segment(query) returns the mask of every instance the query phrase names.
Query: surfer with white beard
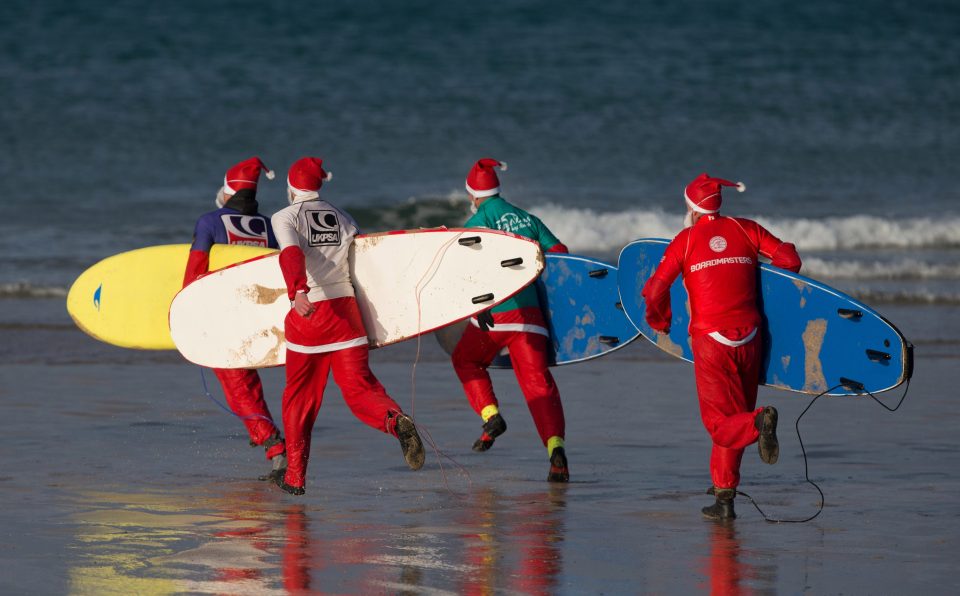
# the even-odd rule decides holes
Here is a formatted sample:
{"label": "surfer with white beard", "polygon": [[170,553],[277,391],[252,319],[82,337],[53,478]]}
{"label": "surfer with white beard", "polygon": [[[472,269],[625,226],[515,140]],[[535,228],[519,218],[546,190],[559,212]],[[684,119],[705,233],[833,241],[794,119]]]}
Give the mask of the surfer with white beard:
{"label": "surfer with white beard", "polygon": [[[222,187],[218,190],[215,202],[218,209],[202,215],[197,221],[183,281],[184,287],[209,272],[209,254],[213,244],[230,244],[278,248],[268,217],[258,213],[256,194],[260,173],[265,172],[268,179],[273,179],[274,175],[258,157],[252,157],[227,169]],[[226,401],[233,413],[242,420],[248,432],[250,446],[264,446],[267,459],[272,462],[272,471],[261,480],[269,480],[283,474],[286,464],[284,442],[265,401],[261,380],[256,370],[240,369],[212,369],[222,386]]]}
{"label": "surfer with white beard", "polygon": [[701,510],[705,517],[718,520],[735,519],[734,500],[740,480],[740,466],[745,447],[757,442],[762,461],[772,465],[778,460],[777,411],[773,406],[755,408],[762,361],[761,316],[758,304],[757,273],[760,254],[771,260],[772,265],[795,272],[799,271],[802,263],[793,244],[783,242],[753,220],[720,216],[719,211],[722,201],[721,190],[724,186],[745,190],[743,183],[710,177],[705,172],[689,184],[684,193],[687,210],[684,229],[669,244],[659,265],[642,290],[646,305],[646,322],[659,333],[669,334],[671,318],[670,288],[676,277],[682,275],[690,303],[690,327],[696,382],[702,421],[713,442],[710,463],[712,486],[708,493],[715,495],[715,503]]}
{"label": "surfer with white beard", "polygon": [[273,215],[272,222],[281,250],[279,262],[292,306],[284,321],[286,344],[286,384],[282,401],[282,417],[287,440],[288,467],[284,476],[277,479],[279,488],[294,495],[304,494],[311,435],[322,401],[330,371],[352,413],[367,425],[396,437],[399,441],[407,464],[413,470],[421,469],[425,458],[424,448],[414,422],[387,393],[369,367],[367,334],[355,296],[348,260],[350,247],[360,230],[351,216],[318,196],[321,185],[333,177],[322,168],[322,159],[304,156],[291,166],[287,181],[289,206]]}
{"label": "surfer with white beard", "polygon": [[[472,408],[483,419],[483,432],[473,445],[473,450],[480,452],[490,449],[496,437],[502,434],[506,428],[487,368],[504,347],[509,349],[513,369],[543,444],[547,449],[550,466],[547,480],[551,482],[569,482],[569,472],[564,443],[565,420],[558,387],[548,367],[547,345],[549,333],[535,287],[530,285],[512,298],[472,319],[452,354],[452,363]],[[509,203],[499,195],[500,185],[495,169],[506,170],[506,163],[487,158],[477,161],[468,174],[466,184],[474,213],[464,227],[484,227],[513,233],[537,241],[545,252],[568,253],[567,249],[538,218]]]}

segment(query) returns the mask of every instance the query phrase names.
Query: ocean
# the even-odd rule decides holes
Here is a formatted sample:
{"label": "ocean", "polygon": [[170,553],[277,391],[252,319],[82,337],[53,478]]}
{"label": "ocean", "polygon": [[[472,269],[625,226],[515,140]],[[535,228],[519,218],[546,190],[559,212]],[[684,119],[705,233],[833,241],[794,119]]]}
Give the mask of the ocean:
{"label": "ocean", "polygon": [[[349,593],[632,593],[749,592],[879,593],[958,588],[952,569],[958,546],[956,402],[949,399],[960,332],[960,188],[955,182],[960,136],[960,4],[938,0],[837,2],[612,0],[600,3],[512,0],[491,4],[418,0],[329,2],[13,0],[5,4],[0,39],[0,191],[7,215],[0,222],[0,318],[4,460],[0,591],[40,593],[295,593],[321,590]],[[497,375],[517,438],[483,463],[467,449],[477,426],[433,341],[411,390],[412,345],[374,351],[374,369],[404,407],[418,399],[421,421],[471,474],[439,470],[435,452],[416,480],[380,460],[381,443],[348,414],[331,386],[317,433],[333,435],[311,462],[313,490],[293,507],[284,495],[248,483],[263,463],[242,448],[240,426],[203,395],[198,371],[171,352],[137,352],[105,346],[77,331],[64,310],[65,293],[83,270],[106,256],[150,245],[190,242],[196,218],[211,208],[227,167],[256,154],[277,172],[277,180],[260,183],[260,210],[269,215],[285,206],[285,170],[301,155],[320,156],[333,175],[322,195],[352,213],[366,232],[461,224],[469,215],[463,179],[476,159],[489,156],[509,163],[501,178],[504,197],[538,215],[573,252],[615,262],[621,246],[640,237],[671,237],[682,228],[684,186],[701,172],[746,183],[746,193],[725,192],[723,213],[754,218],[799,249],[806,274],[862,299],[888,317],[918,349],[915,381],[902,410],[890,416],[866,401],[828,401],[813,428],[811,468],[826,477],[828,509],[797,533],[766,525],[743,504],[737,533],[718,531],[699,520],[708,444],[696,412],[690,370],[640,340],[611,357],[557,372],[570,422],[572,484],[560,495],[542,483],[543,461],[514,381]],[[796,444],[787,444],[775,475],[752,464],[749,481],[788,515],[814,508]],[[806,401],[766,389],[762,394],[794,422]],[[268,372],[268,399],[277,414],[283,375]]]}
{"label": "ocean", "polygon": [[808,274],[878,302],[960,303],[960,210],[954,172],[960,142],[960,69],[959,9],[948,2],[698,2],[610,1],[596,6],[528,0],[481,8],[466,3],[357,1],[283,6],[252,2],[76,3],[47,1],[11,3],[2,33],[0,137],[0,189],[9,213],[2,223],[1,295],[61,294],[84,267],[115,252],[161,243],[189,242],[195,217],[209,209],[228,166],[256,154],[281,175],[258,192],[263,211],[271,213],[285,205],[283,173],[300,155],[320,155],[335,176],[324,196],[352,212],[367,231],[462,223],[468,217],[463,180],[474,160],[490,155],[511,165],[502,177],[504,197],[538,214],[574,252],[613,259],[621,246],[638,237],[674,235],[682,225],[684,186],[701,172],[745,182],[746,193],[726,192],[725,213],[756,218],[801,249]]}

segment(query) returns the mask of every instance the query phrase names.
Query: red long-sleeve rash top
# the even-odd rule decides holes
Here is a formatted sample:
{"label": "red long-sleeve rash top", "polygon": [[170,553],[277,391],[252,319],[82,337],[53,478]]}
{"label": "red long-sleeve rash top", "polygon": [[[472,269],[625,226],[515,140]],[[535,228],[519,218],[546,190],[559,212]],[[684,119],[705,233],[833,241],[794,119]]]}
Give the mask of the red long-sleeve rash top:
{"label": "red long-sleeve rash top", "polygon": [[757,270],[760,254],[770,259],[772,265],[795,272],[801,268],[801,260],[793,244],[783,242],[753,220],[705,214],[692,226],[681,231],[668,246],[659,265],[642,290],[646,305],[646,321],[656,331],[666,332],[669,328],[672,314],[669,288],[679,274],[689,295],[691,314],[689,332],[693,337],[727,329],[755,329],[761,322],[757,301]]}

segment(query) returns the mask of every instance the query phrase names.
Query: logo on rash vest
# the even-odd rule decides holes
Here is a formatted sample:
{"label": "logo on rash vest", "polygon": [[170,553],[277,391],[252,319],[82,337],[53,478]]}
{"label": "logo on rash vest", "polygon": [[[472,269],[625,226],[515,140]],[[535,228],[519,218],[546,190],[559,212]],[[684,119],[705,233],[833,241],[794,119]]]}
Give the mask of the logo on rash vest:
{"label": "logo on rash vest", "polygon": [[268,241],[267,224],[265,218],[258,216],[231,214],[225,214],[220,217],[226,231],[228,244],[267,247]]}
{"label": "logo on rash vest", "polygon": [[309,246],[319,246],[340,245],[341,241],[341,236],[339,220],[336,212],[331,210],[315,210],[311,211],[306,211],[306,215],[309,227]]}
{"label": "logo on rash vest", "polygon": [[724,251],[727,247],[727,241],[721,236],[713,236],[709,241],[709,247],[715,252],[719,253]]}
{"label": "logo on rash vest", "polygon": [[497,221],[495,225],[499,230],[513,233],[517,233],[532,226],[531,222],[529,218],[522,217],[514,213],[509,212],[503,214]]}

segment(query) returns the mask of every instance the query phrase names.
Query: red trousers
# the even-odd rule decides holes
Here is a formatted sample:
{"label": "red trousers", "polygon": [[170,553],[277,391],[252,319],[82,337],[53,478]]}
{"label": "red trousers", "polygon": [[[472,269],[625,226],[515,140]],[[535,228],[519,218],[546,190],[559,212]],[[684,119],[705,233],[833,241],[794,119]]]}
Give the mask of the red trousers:
{"label": "red trousers", "polygon": [[[290,486],[305,487],[306,469],[310,451],[312,429],[322,403],[324,391],[330,371],[352,413],[365,424],[383,432],[393,434],[394,430],[387,420],[401,412],[400,407],[388,394],[369,368],[368,361],[368,347],[364,345],[336,351],[310,354],[286,350],[286,385],[282,401],[282,415],[286,441],[288,465],[285,481]],[[292,310],[292,316],[299,316]]]}
{"label": "red trousers", "polygon": [[[279,432],[275,425],[264,398],[262,385],[259,375],[256,370],[241,369],[212,369],[222,386],[227,403],[233,412],[241,418],[248,432],[251,441],[257,445],[261,445],[270,437]],[[279,443],[266,451],[267,460],[284,452],[284,443]]]}
{"label": "red trousers", "polygon": [[491,379],[486,369],[503,347],[508,347],[515,374],[543,444],[552,436],[564,437],[565,429],[564,414],[558,388],[548,368],[547,355],[547,337],[534,333],[518,331],[483,331],[471,324],[466,329],[452,356],[453,365],[471,406],[478,415],[489,405],[498,406]]}
{"label": "red trousers", "polygon": [[707,335],[694,336],[692,345],[696,381],[702,421],[713,442],[710,464],[713,485],[717,488],[736,488],[740,480],[739,470],[744,448],[758,440],[759,434],[753,422],[758,411],[756,404],[762,354],[760,332],[751,341],[741,346],[731,347],[720,343]]}

